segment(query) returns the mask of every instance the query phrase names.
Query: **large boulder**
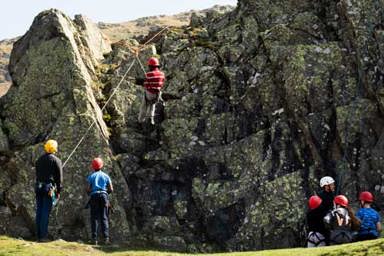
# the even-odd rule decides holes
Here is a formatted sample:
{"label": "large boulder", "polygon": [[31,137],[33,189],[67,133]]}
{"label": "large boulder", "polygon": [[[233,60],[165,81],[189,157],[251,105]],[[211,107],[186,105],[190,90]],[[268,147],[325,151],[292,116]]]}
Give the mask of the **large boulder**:
{"label": "large boulder", "polygon": [[[49,10],[39,14],[35,19],[29,31],[14,44],[10,64],[10,70],[14,84],[6,96],[1,98],[3,126],[9,140],[11,150],[17,148],[19,153],[12,158],[17,168],[13,170],[17,175],[7,193],[6,202],[16,212],[21,212],[26,222],[30,224],[34,217],[34,198],[33,187],[34,175],[30,170],[36,160],[42,153],[42,143],[49,138],[57,139],[59,146],[58,157],[67,161],[64,170],[64,192],[55,214],[51,233],[70,239],[87,238],[88,230],[84,230],[84,225],[89,222],[83,209],[88,199],[85,193],[85,179],[90,171],[90,161],[97,156],[104,158],[106,169],[120,189],[122,198],[113,198],[116,214],[112,216],[111,228],[113,237],[120,238],[117,234],[127,235],[129,230],[123,203],[129,196],[126,185],[118,167],[113,165],[108,139],[109,133],[94,93],[98,90],[96,81],[92,78],[96,76],[94,65],[102,58],[102,53],[108,51],[108,45],[101,37],[100,32],[85,19],[77,16],[77,23],[81,25],[81,29],[65,15],[57,10]],[[69,160],[68,157],[84,134],[84,140]]]}

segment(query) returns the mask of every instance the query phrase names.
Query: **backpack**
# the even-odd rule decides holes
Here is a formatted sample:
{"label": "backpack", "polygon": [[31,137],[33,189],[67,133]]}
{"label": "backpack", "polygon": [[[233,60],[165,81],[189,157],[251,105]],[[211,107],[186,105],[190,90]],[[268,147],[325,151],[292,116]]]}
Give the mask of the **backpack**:
{"label": "backpack", "polygon": [[333,244],[340,244],[352,242],[353,238],[351,227],[352,221],[347,209],[343,208],[337,208],[331,212],[332,220],[331,218],[332,228],[330,234],[330,243]]}

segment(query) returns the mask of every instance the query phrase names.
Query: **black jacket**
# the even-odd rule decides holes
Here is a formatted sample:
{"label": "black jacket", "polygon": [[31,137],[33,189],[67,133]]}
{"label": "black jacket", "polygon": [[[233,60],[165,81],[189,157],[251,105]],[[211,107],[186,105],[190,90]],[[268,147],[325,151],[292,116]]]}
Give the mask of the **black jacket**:
{"label": "black jacket", "polygon": [[323,190],[318,194],[322,201],[322,205],[321,203],[322,208],[324,211],[324,216],[331,210],[334,208],[333,201],[335,196],[336,196],[334,192],[327,192]]}
{"label": "black jacket", "polygon": [[35,165],[36,167],[36,182],[51,183],[55,184],[57,189],[57,193],[61,193],[60,192],[62,188],[63,175],[62,168],[62,163],[60,159],[53,154],[44,154],[37,160]]}
{"label": "black jacket", "polygon": [[324,235],[325,236],[328,232],[325,226],[323,221],[324,215],[324,210],[320,207],[317,208],[313,210],[309,210],[307,214],[307,219],[308,231],[318,232]]}

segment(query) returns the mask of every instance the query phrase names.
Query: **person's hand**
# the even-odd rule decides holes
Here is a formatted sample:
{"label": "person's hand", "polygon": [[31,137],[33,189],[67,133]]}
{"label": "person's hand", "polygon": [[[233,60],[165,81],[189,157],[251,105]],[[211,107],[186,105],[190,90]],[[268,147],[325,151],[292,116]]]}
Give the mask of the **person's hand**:
{"label": "person's hand", "polygon": [[56,196],[57,200],[60,199],[60,194],[58,192]]}

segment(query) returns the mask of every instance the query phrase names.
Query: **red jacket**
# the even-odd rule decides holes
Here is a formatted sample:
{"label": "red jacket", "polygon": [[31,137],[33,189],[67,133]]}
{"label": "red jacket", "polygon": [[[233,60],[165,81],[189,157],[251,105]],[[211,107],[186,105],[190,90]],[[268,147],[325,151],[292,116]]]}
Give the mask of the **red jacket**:
{"label": "red jacket", "polygon": [[146,78],[144,82],[144,86],[147,91],[151,93],[155,94],[159,93],[164,84],[165,78],[165,76],[163,72],[162,72],[157,68],[152,71],[146,73]]}

